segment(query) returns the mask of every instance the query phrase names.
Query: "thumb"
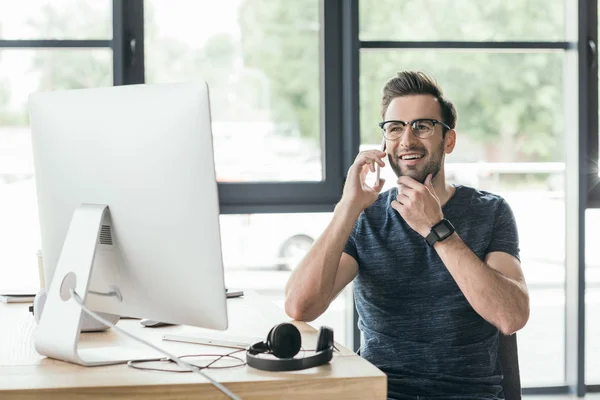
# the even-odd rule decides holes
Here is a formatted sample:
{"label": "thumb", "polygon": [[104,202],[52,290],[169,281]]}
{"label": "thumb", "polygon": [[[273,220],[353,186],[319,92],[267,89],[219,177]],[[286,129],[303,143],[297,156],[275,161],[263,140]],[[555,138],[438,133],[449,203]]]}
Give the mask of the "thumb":
{"label": "thumb", "polygon": [[425,182],[424,183],[429,189],[433,189],[432,180],[432,174],[429,174],[426,178]]}
{"label": "thumb", "polygon": [[429,174],[426,179],[424,183],[425,185],[434,196],[437,197],[437,194],[433,186],[432,181],[432,174]]}

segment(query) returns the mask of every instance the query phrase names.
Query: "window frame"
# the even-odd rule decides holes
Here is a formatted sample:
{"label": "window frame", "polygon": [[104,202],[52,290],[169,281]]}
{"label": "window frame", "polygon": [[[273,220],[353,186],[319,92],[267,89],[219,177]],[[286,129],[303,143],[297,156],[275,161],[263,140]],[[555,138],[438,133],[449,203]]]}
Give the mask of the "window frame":
{"label": "window frame", "polygon": [[[350,137],[343,118],[346,100],[342,85],[343,79],[339,72],[343,69],[340,26],[342,19],[339,13],[339,1],[320,0],[320,9],[321,28],[320,37],[320,86],[322,110],[320,117],[321,142],[323,150],[322,162],[323,180],[312,182],[218,182],[220,209],[221,214],[315,212],[331,212],[341,197],[346,171],[349,167],[346,140]],[[113,0],[115,13],[114,26],[115,72],[115,84],[132,84],[144,82],[143,0],[123,1]],[[133,53],[129,44],[134,39],[136,43]]]}

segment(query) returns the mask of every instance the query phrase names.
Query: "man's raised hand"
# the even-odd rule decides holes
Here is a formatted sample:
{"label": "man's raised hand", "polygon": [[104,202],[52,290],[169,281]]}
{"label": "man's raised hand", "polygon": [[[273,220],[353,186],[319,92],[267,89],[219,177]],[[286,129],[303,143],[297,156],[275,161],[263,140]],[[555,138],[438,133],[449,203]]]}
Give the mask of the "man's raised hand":
{"label": "man's raised hand", "polygon": [[379,183],[372,187],[366,183],[366,177],[369,171],[374,172],[377,164],[381,167],[385,166],[383,159],[386,155],[386,152],[378,150],[367,150],[358,154],[353,164],[349,169],[343,192],[342,198],[340,202],[357,211],[361,212],[372,204],[377,198],[382,188],[385,183],[385,179],[380,178]]}
{"label": "man's raised hand", "polygon": [[443,215],[439,199],[432,184],[432,176],[430,173],[423,184],[408,176],[401,176],[397,181],[399,185],[397,200],[392,201],[391,205],[400,214],[410,227],[424,237],[429,234],[431,227],[443,219]]}

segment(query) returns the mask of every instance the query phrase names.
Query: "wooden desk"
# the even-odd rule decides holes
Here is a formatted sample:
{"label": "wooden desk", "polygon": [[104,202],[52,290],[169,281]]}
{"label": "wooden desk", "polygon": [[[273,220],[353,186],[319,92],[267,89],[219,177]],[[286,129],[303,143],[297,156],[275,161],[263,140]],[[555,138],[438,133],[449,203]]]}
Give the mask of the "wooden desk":
{"label": "wooden desk", "polygon": [[[122,399],[210,399],[214,398],[223,399],[228,398],[198,373],[175,373],[136,370],[125,365],[98,367],[84,367],[43,357],[35,351],[32,338],[35,327],[33,316],[28,312],[28,304],[0,304],[0,399],[96,399],[101,398]],[[348,349],[336,344],[341,352],[335,353],[331,364],[306,370],[289,372],[265,372],[246,366],[221,370],[204,370],[207,374],[225,385],[243,399],[385,399],[387,394],[387,379],[385,374],[371,364]],[[227,331],[237,335],[265,337],[270,329],[278,323],[290,320],[281,308],[253,293],[248,293],[243,298],[228,299],[230,327]],[[125,320],[118,323],[121,327],[178,355],[205,353],[228,353],[231,349],[175,342],[163,341],[161,334],[193,329],[189,327],[176,326],[159,328],[142,328],[138,320]],[[99,333],[86,333],[81,335],[81,347],[89,347],[111,345],[141,346],[111,331]],[[306,323],[294,322],[301,332],[304,349],[315,349],[318,331]],[[240,351],[241,359],[246,354]]]}

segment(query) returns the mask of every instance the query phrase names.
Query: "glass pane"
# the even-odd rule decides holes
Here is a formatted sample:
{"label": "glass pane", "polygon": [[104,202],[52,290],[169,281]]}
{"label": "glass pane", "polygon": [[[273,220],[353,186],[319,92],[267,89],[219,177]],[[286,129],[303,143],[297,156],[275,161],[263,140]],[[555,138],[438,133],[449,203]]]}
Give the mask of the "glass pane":
{"label": "glass pane", "polygon": [[[600,241],[600,209],[587,209],[585,222],[586,232],[585,240],[586,256],[586,270],[585,274],[586,284],[586,298],[585,345],[585,383],[589,385],[594,385],[600,383],[600,313],[597,312],[600,302],[600,250],[597,245]],[[600,168],[598,168],[597,174],[600,179]],[[600,7],[597,14],[600,18]],[[595,160],[598,166],[600,160]],[[592,173],[597,172],[593,169]]]}
{"label": "glass pane", "polygon": [[112,2],[107,0],[29,0],[27,1],[0,1],[0,39],[12,40],[23,39],[67,39],[71,40],[84,39],[112,39]]}
{"label": "glass pane", "polygon": [[[284,290],[290,274],[328,224],[332,217],[332,213],[301,213],[297,214],[264,214],[220,215],[222,245],[225,270],[225,279],[227,287],[251,290],[265,296],[283,309],[285,297]],[[322,324],[334,328],[335,340],[344,345],[346,341],[346,304],[351,304],[351,292],[347,290],[333,302],[325,313],[310,324],[318,329]]]}
{"label": "glass pane", "polygon": [[95,50],[0,50],[0,241],[3,245],[0,254],[0,286],[7,288],[35,286],[38,282],[36,252],[40,248],[39,225],[33,166],[31,143],[28,121],[27,99],[29,94],[36,91],[83,88],[98,86],[110,86],[112,82],[112,52],[109,48]]}
{"label": "glass pane", "polygon": [[467,0],[359,0],[359,35],[361,40],[441,41],[560,41],[565,39],[565,20],[564,0],[538,0],[516,1],[494,0],[481,1]]}
{"label": "glass pane", "polygon": [[[521,377],[524,386],[554,385],[564,383],[564,336],[565,313],[564,268],[565,241],[564,162],[562,147],[565,136],[562,85],[563,53],[502,54],[423,51],[364,51],[361,55],[361,140],[363,148],[378,147],[382,136],[377,124],[381,119],[381,95],[384,84],[400,70],[420,70],[430,73],[438,82],[446,95],[455,105],[458,112],[457,143],[453,153],[446,157],[445,166],[447,181],[497,193],[505,198],[513,210],[518,226],[523,270],[530,290],[531,316],[527,326],[518,333]],[[386,189],[394,187],[397,177],[388,165],[381,173],[386,180]],[[539,232],[554,232],[540,238]]]}
{"label": "glass pane", "polygon": [[278,1],[226,0],[216,2],[174,2],[170,0],[145,1],[145,61],[147,82],[189,81],[207,81],[210,87],[216,169],[218,181],[322,181],[322,157],[320,119],[320,83],[319,60],[320,36],[319,0]]}
{"label": "glass pane", "polygon": [[585,222],[586,230],[586,270],[585,274],[586,278],[586,292],[585,296],[586,302],[585,343],[585,376],[586,384],[592,385],[600,383],[600,314],[598,311],[600,308],[600,249],[597,247],[600,242],[600,209],[588,209],[586,212],[586,218]]}

